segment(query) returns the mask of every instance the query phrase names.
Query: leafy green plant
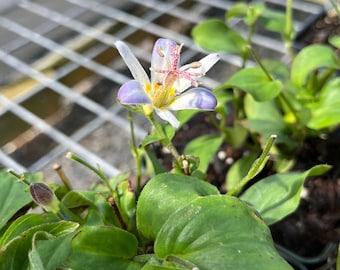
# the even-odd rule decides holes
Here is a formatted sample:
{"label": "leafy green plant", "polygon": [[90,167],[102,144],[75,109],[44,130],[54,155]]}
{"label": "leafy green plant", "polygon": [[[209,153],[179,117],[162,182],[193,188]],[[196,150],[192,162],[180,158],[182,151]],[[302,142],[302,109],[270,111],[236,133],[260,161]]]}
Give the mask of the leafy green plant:
{"label": "leafy green plant", "polygon": [[[305,172],[290,172],[274,174],[249,185],[252,180],[259,175],[269,158],[276,136],[271,134],[272,127],[258,131],[269,135],[260,154],[256,151],[247,158],[239,161],[233,171],[228,175],[236,180],[230,181],[227,194],[221,194],[216,187],[205,181],[208,165],[224,141],[228,139],[235,145],[241,146],[248,134],[241,120],[233,128],[225,127],[223,121],[214,124],[222,131],[222,136],[204,135],[190,141],[181,155],[171,141],[177,129],[199,110],[225,111],[225,102],[235,98],[218,90],[216,96],[207,89],[198,86],[197,80],[219,60],[218,54],[212,54],[198,61],[179,67],[179,57],[182,46],[171,40],[159,39],[155,44],[151,61],[151,79],[124,42],[117,42],[118,50],[127,64],[134,78],[121,86],[118,93],[118,101],[129,110],[132,152],[136,161],[136,188],[132,188],[129,173],[108,178],[99,167],[95,167],[70,152],[67,157],[83,165],[97,175],[101,182],[83,191],[73,189],[67,179],[62,177],[63,185],[46,184],[42,175],[38,173],[20,175],[13,171],[0,171],[0,269],[75,269],[192,269],[292,269],[276,249],[268,226],[282,219],[294,211],[298,205],[304,181],[307,177],[319,175],[328,171],[330,166],[318,165]],[[286,120],[277,121],[276,114],[281,115],[275,104],[275,99],[282,95],[282,82],[272,77],[263,67],[244,69],[230,78],[222,88],[231,86],[250,93],[245,96],[238,92],[239,102],[253,104],[245,107],[239,107],[239,114],[247,114],[250,109],[255,116],[260,114],[259,105],[266,104],[264,109],[274,113],[264,119],[247,117],[248,125],[260,126],[258,120],[276,122],[276,127],[286,128]],[[245,62],[250,52],[246,41],[219,21],[213,21],[208,23],[217,26],[214,33],[235,41],[236,47],[227,45],[226,49],[240,53]],[[135,140],[132,112],[140,113],[149,119],[153,129],[139,144]],[[150,149],[150,145],[157,142],[167,148],[173,157],[173,168],[168,172]],[[234,14],[240,16],[246,11],[246,22],[253,26],[264,13],[264,7],[260,5],[253,9],[241,4],[232,9]],[[309,79],[309,72],[295,77],[294,82],[305,85]],[[205,39],[209,46],[224,46],[222,42],[210,43],[211,39]],[[328,67],[334,69],[337,60],[331,65],[328,58],[318,62],[328,62]],[[146,173],[141,172],[143,157],[146,161]],[[149,177],[148,182],[142,187],[142,177]],[[176,117],[169,110],[180,110]],[[325,97],[321,102],[333,102]],[[309,71],[316,67],[309,64]],[[321,79],[316,75],[316,83]],[[268,18],[275,15],[267,13]]]}
{"label": "leafy green plant", "polygon": [[[333,48],[328,45],[310,45],[296,53],[293,48],[295,32],[292,25],[292,0],[287,0],[286,5],[286,13],[279,12],[267,7],[262,3],[249,4],[237,3],[226,12],[225,20],[211,19],[202,22],[193,29],[192,35],[196,43],[208,51],[239,54],[243,62],[240,69],[215,90],[218,99],[227,95],[227,101],[232,103],[236,112],[235,127],[241,126],[247,129],[250,134],[260,134],[260,145],[272,134],[277,134],[277,153],[281,153],[281,159],[292,159],[294,154],[307,138],[320,136],[335,129],[340,122],[339,106],[340,98],[340,88],[338,72],[340,65],[339,57]],[[288,63],[272,59],[260,59],[252,45],[252,41],[254,30],[257,26],[279,33],[286,48],[291,58]],[[238,18],[249,28],[244,37],[229,25],[232,20]],[[339,48],[338,37],[332,37],[329,42]],[[247,60],[255,60],[256,66],[247,67]],[[221,100],[220,104],[225,104],[225,100]],[[290,167],[285,165],[285,169]],[[222,133],[226,131],[222,129]]]}
{"label": "leafy green plant", "polygon": [[[1,222],[0,247],[0,269],[92,269],[96,267],[103,269],[111,268],[118,269],[223,269],[227,266],[236,269],[243,269],[250,266],[254,269],[292,269],[280,256],[273,245],[268,225],[276,222],[295,210],[298,204],[303,183],[306,177],[325,173],[331,167],[324,165],[319,165],[303,173],[289,173],[273,175],[260,181],[243,192],[239,198],[232,194],[240,194],[246,183],[259,173],[267,159],[271,144],[268,144],[263,153],[253,164],[247,176],[229,194],[223,195],[212,185],[191,175],[172,173],[160,173],[153,177],[146,185],[136,201],[136,193],[131,190],[125,174],[108,180],[99,169],[93,167],[73,154],[68,154],[69,157],[81,163],[92,170],[103,180],[102,184],[93,185],[88,191],[78,191],[67,188],[71,184],[48,187],[40,173],[19,175],[12,171],[0,171],[0,197],[3,202],[0,212]],[[29,209],[34,209],[38,204],[46,211],[38,213],[27,213]]]}

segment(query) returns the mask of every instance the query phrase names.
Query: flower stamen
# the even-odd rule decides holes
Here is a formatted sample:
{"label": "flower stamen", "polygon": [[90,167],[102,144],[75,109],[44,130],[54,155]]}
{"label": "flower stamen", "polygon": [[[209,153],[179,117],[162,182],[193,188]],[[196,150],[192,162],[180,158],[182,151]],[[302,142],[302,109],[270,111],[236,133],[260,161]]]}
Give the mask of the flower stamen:
{"label": "flower stamen", "polygon": [[[204,75],[204,74],[197,72],[187,72],[187,70],[191,68],[194,69],[201,67],[202,65],[200,62],[196,61],[178,68],[179,64],[180,55],[183,45],[182,43],[181,45],[171,46],[171,58],[169,58],[173,60],[169,63],[170,69],[161,70],[155,69],[150,69],[155,72],[165,74],[163,81],[163,85],[170,81],[174,82],[175,77],[181,77],[186,79],[190,81],[193,86],[197,87],[200,83],[193,77],[200,77]],[[158,56],[165,57],[165,52],[162,47],[158,46],[157,49]],[[168,76],[169,77],[170,75],[171,79],[169,80]]]}

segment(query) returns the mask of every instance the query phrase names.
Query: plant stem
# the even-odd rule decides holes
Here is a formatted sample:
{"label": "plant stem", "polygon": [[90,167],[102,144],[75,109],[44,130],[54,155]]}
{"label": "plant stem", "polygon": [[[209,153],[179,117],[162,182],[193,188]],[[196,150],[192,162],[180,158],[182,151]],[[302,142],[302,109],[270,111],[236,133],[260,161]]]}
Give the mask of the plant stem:
{"label": "plant stem", "polygon": [[252,165],[249,171],[246,176],[242,178],[240,182],[232,189],[227,193],[227,195],[232,196],[239,193],[244,186],[254,177],[259,173],[261,168],[263,168],[265,162],[267,161],[269,152],[274,143],[275,139],[276,139],[276,135],[272,135],[267,143],[264,148],[260,156]]}
{"label": "plant stem", "polygon": [[292,60],[295,56],[292,45],[293,32],[294,32],[292,21],[292,0],[287,0],[286,3],[286,19],[285,32],[283,36],[283,41],[284,39],[285,46]]}
{"label": "plant stem", "polygon": [[62,168],[60,164],[55,164],[54,163],[53,168],[57,173],[59,177],[63,183],[65,187],[68,191],[71,191],[72,189],[72,187]]}
{"label": "plant stem", "polygon": [[115,194],[115,192],[112,188],[108,181],[108,180],[102,170],[96,168],[91,165],[85,161],[74,154],[75,153],[68,152],[66,156],[67,157],[83,165],[91,170],[100,177],[100,178],[108,189],[110,190],[111,194]]}
{"label": "plant stem", "polygon": [[[279,97],[286,105],[293,114],[295,118],[297,123],[299,123],[301,122],[298,116],[298,114],[297,112],[289,100],[283,93],[282,90],[279,96]],[[262,62],[258,56],[255,50],[251,49],[252,54],[255,60],[260,67],[266,75],[270,81],[274,81],[274,78],[263,64]]]}
{"label": "plant stem", "polygon": [[260,67],[265,74],[268,78],[270,81],[274,81],[274,78],[263,64],[261,60],[256,51],[252,48],[250,48],[251,53],[254,58],[256,62]]}
{"label": "plant stem", "polygon": [[26,180],[24,174],[19,174],[12,170],[13,169],[9,169],[6,171],[14,176],[20,181],[24,183],[29,186],[30,184],[30,182]]}
{"label": "plant stem", "polygon": [[178,163],[181,157],[177,150],[163,130],[161,126],[155,119],[153,114],[150,114],[149,117],[150,122],[152,123],[159,135],[162,139],[161,138],[161,142],[163,145],[165,147],[170,151],[177,163]]}
{"label": "plant stem", "polygon": [[127,229],[127,226],[124,221],[122,216],[116,203],[113,197],[110,197],[108,200],[109,203],[113,211],[117,218],[121,228],[125,230]]}
{"label": "plant stem", "polygon": [[133,116],[131,111],[129,109],[128,112],[128,118],[130,125],[131,140],[132,146],[132,150],[134,154],[136,160],[137,170],[137,183],[135,192],[137,199],[138,197],[140,192],[141,186],[141,174],[142,162],[139,150],[137,146],[136,138],[135,136],[134,129]]}
{"label": "plant stem", "polygon": [[323,73],[325,74],[322,74],[321,78],[318,80],[316,90],[317,91],[321,90],[321,89],[327,81],[333,74],[335,71],[335,69],[334,68],[330,68]]}

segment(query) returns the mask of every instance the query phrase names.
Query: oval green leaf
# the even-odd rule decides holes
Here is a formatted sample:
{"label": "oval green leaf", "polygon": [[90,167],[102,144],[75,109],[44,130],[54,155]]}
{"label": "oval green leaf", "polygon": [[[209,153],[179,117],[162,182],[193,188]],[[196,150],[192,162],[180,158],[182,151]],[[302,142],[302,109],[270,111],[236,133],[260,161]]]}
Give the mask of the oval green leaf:
{"label": "oval green leaf", "polygon": [[67,235],[59,237],[56,237],[45,232],[37,232],[33,238],[32,249],[29,253],[30,269],[39,270],[53,270],[58,269],[64,266],[64,262],[66,258],[70,255],[71,251],[71,245],[70,245],[73,234],[71,233]]}
{"label": "oval green leaf", "polygon": [[282,89],[282,85],[281,81],[277,80],[273,80],[269,79],[267,75],[263,72],[261,68],[257,67],[252,68],[248,68],[242,69],[229,78],[224,84],[225,88],[231,87],[240,89],[252,95],[255,100],[261,102],[270,100],[278,96]]}
{"label": "oval green leaf", "polygon": [[79,225],[77,223],[65,221],[58,221],[60,222],[47,223],[34,226],[27,230],[26,230],[18,236],[14,238],[5,245],[0,251],[0,266],[7,270],[27,269],[28,263],[28,253],[32,246],[32,239],[37,232],[46,232],[52,235],[57,237],[69,234],[76,230]]}
{"label": "oval green leaf", "polygon": [[312,116],[308,122],[307,126],[312,129],[318,130],[334,126],[340,123],[340,78],[335,78],[327,83],[321,90],[320,95],[319,101],[315,102],[312,102],[306,106],[310,108]]}
{"label": "oval green leaf", "polygon": [[230,190],[234,188],[247,174],[252,165],[257,158],[258,154],[254,152],[246,156],[244,156],[239,159],[231,166],[226,175],[226,184],[227,190]]}
{"label": "oval green leaf", "polygon": [[190,270],[197,266],[197,269],[211,269],[218,270],[233,269],[237,270],[250,269],[254,270],[277,269],[283,270],[292,269],[279,255],[275,249],[269,229],[261,219],[244,203],[235,197],[216,195],[212,195],[194,200],[186,206],[171,215],[160,231],[155,242],[155,255],[166,261],[176,262],[177,265],[187,266]]}
{"label": "oval green leaf", "polygon": [[205,172],[207,171],[209,165],[217,151],[220,147],[223,141],[223,137],[222,136],[210,135],[203,135],[189,142],[186,146],[184,150],[184,154],[189,155],[191,155],[199,157],[199,163],[198,170]]}
{"label": "oval green leaf", "polygon": [[[31,195],[27,192],[28,186],[23,183],[18,181],[18,179],[6,171],[2,170],[0,173],[0,230],[4,226],[11,217],[19,210],[32,201]],[[35,174],[30,177],[34,180]],[[37,174],[36,177],[40,177],[40,174]]]}
{"label": "oval green leaf", "polygon": [[205,196],[215,194],[219,194],[217,188],[197,178],[183,175],[166,173],[158,175],[148,182],[142,191],[139,198],[137,208],[137,225],[141,234],[148,239],[153,240],[155,239],[158,232],[164,223],[171,214],[184,206],[191,201],[201,196]]}
{"label": "oval green leaf", "polygon": [[235,31],[227,26],[222,20],[216,19],[209,19],[195,26],[192,32],[192,36],[195,42],[201,47],[206,50],[210,51],[219,52],[238,53],[242,55],[246,54],[248,51],[247,47],[247,43],[243,37]]}
{"label": "oval green leaf", "polygon": [[31,213],[33,214],[27,214],[20,217],[15,220],[6,230],[3,234],[0,239],[0,247],[2,247],[12,240],[13,239],[19,236],[24,232],[35,226],[48,223],[55,222],[59,221],[59,218],[54,214],[53,213],[35,214]]}
{"label": "oval green leaf", "polygon": [[266,223],[266,224],[270,225],[277,222],[296,210],[300,201],[300,196],[305,179],[309,176],[314,176],[322,174],[328,171],[331,167],[327,165],[318,165],[303,173],[282,173],[269,176],[256,183],[246,190],[239,198],[253,206],[260,214]]}
{"label": "oval green leaf", "polygon": [[308,75],[314,70],[321,68],[330,68],[339,69],[340,67],[339,59],[333,50],[329,47],[325,45],[311,45],[306,47],[302,50],[299,53],[295,58],[292,64],[291,73],[291,79],[294,84],[298,87],[303,87],[308,79]]}
{"label": "oval green leaf", "polygon": [[338,36],[333,36],[328,39],[330,40],[328,40],[330,44],[339,49],[340,47],[340,35],[336,35]]}
{"label": "oval green leaf", "polygon": [[244,17],[246,16],[249,8],[247,4],[243,2],[241,2],[233,5],[226,13],[226,20],[230,20],[235,18]]}
{"label": "oval green leaf", "polygon": [[139,263],[132,261],[132,259],[137,253],[137,245],[138,243],[136,237],[132,234],[116,227],[102,226],[89,226],[81,229],[73,239],[71,244],[72,248],[72,255],[69,257],[67,265],[73,269],[80,269],[84,270],[91,269],[112,269],[123,270],[127,269],[132,270],[141,268]]}

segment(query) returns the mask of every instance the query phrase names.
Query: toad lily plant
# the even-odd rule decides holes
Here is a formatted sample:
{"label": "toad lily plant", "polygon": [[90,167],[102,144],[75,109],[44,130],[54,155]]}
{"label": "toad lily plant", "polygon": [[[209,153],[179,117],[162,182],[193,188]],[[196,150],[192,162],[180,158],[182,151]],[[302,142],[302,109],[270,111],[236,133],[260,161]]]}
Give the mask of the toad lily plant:
{"label": "toad lily plant", "polygon": [[[173,114],[169,110],[197,109],[200,110],[214,110],[217,103],[215,96],[207,89],[200,87],[197,79],[203,76],[219,59],[219,55],[215,53],[210,54],[199,61],[193,62],[180,67],[179,62],[182,45],[177,45],[174,41],[167,39],[161,38],[156,41],[153,49],[151,61],[151,80],[137,59],[124,42],[120,41],[116,42],[116,46],[120,54],[130,70],[134,79],[123,84],[119,90],[118,95],[118,99],[121,104],[130,106],[141,105],[145,115],[149,116],[154,110],[160,118],[168,122],[175,128],[179,127],[179,122]],[[189,89],[192,85],[194,87]]]}

